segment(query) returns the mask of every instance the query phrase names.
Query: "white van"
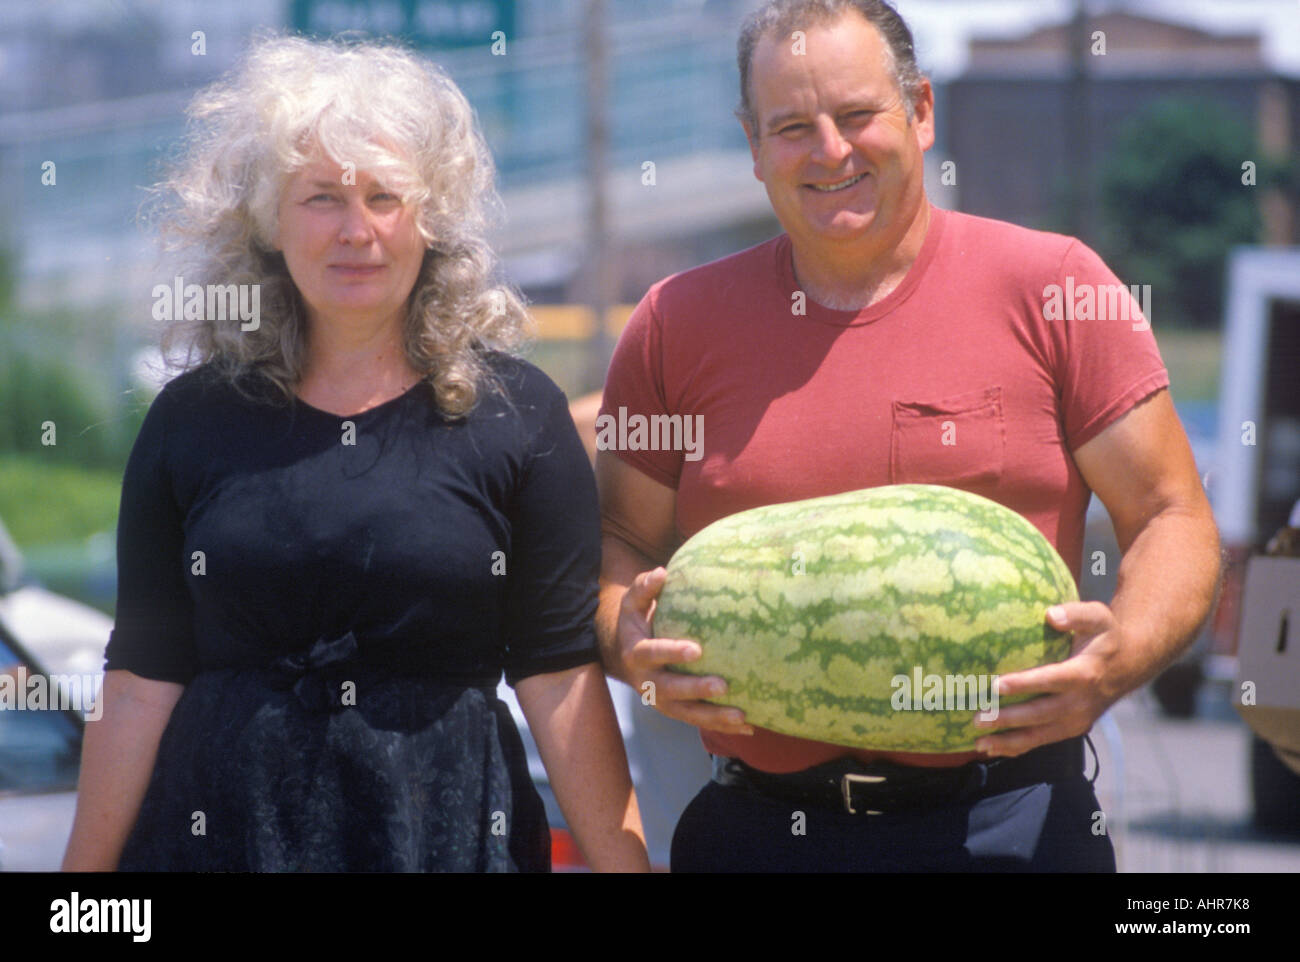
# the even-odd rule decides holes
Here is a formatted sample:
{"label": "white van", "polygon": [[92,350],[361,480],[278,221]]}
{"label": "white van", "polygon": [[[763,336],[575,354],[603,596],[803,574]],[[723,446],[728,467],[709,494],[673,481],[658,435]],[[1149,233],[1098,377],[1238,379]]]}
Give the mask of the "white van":
{"label": "white van", "polygon": [[[1220,602],[1211,629],[1214,655],[1231,661],[1248,639],[1240,638],[1242,591],[1246,564],[1288,520],[1300,496],[1300,248],[1239,247],[1229,260],[1215,473],[1207,486],[1228,561]],[[1300,777],[1290,771],[1258,737],[1252,748],[1251,766],[1256,825],[1268,829],[1300,830]],[[1295,598],[1300,605],[1300,583]]]}

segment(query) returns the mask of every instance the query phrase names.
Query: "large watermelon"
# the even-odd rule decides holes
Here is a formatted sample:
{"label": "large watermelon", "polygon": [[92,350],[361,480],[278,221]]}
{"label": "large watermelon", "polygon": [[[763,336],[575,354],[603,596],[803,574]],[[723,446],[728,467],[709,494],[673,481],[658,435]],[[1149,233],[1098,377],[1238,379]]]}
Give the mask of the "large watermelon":
{"label": "large watermelon", "polygon": [[968,751],[987,729],[976,730],[970,722],[992,694],[993,677],[1065,659],[1071,639],[1045,623],[1046,607],[1078,599],[1073,577],[1053,547],[1026,518],[992,501],[954,488],[930,485],[893,485],[753,509],[721,519],[693,535],[672,557],[653,619],[656,637],[694,639],[702,645],[703,658],[673,670],[724,677],[729,692],[716,701],[745,710],[747,722],[782,733],[860,748],[933,753]]}

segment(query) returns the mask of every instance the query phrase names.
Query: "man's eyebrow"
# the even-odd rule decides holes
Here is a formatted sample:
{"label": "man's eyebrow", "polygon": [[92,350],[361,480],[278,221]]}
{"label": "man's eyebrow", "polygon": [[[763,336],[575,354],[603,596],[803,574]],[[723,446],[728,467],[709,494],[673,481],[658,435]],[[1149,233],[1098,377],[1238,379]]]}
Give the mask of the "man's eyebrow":
{"label": "man's eyebrow", "polygon": [[788,110],[777,114],[768,119],[765,125],[768,130],[772,130],[792,119],[799,119],[803,117],[802,112],[797,110]]}
{"label": "man's eyebrow", "polygon": [[[842,114],[863,111],[879,112],[884,109],[878,102],[871,98],[864,96],[846,102],[840,105],[837,112]],[[765,124],[766,129],[770,131],[775,129],[793,119],[804,119],[805,115],[803,111],[793,109],[780,112],[768,119]]]}

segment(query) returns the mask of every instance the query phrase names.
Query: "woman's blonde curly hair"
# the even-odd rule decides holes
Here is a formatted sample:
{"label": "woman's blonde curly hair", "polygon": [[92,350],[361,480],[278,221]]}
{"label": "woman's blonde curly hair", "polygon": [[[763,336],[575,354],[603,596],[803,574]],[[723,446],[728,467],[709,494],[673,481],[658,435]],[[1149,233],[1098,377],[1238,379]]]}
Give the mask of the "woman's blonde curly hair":
{"label": "woman's blonde curly hair", "polygon": [[148,214],[188,284],[259,284],[261,323],[256,330],[242,330],[240,318],[173,321],[163,332],[163,356],[183,370],[210,363],[239,388],[249,373],[261,374],[289,400],[304,370],[307,328],[304,305],[280,254],[272,248],[280,197],[287,180],[321,150],[333,160],[370,173],[415,209],[418,229],[427,246],[404,323],[404,344],[410,364],[431,382],[441,412],[455,418],[468,412],[491,377],[483,356],[485,350],[516,351],[523,341],[528,317],[520,296],[497,276],[497,260],[484,237],[489,217],[499,211],[492,160],[467,99],[439,67],[397,46],[372,42],[350,43],[261,34],[231,72],[196,95],[187,111],[190,123],[183,153],[155,189]]}

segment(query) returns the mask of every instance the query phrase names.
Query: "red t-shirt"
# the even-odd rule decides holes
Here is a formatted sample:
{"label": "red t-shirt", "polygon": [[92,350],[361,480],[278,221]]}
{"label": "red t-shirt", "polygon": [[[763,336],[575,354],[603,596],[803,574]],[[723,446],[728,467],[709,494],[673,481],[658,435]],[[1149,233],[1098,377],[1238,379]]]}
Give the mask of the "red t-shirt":
{"label": "red t-shirt", "polygon": [[[789,239],[785,234],[732,256],[667,278],[651,288],[633,313],[614,353],[604,391],[602,415],[701,415],[702,440],[684,450],[617,450],[619,457],[676,492],[676,523],[683,540],[719,518],[753,507],[896,483],[936,483],[963,489],[995,500],[1027,517],[1059,551],[1078,583],[1086,508],[1091,494],[1069,454],[1169,381],[1154,338],[1131,299],[1119,309],[1116,277],[1090,248],[1071,238],[931,207],[932,218],[921,251],[900,285],[880,302],[861,311],[835,311],[808,300],[800,314]],[[752,737],[702,731],[705,749],[771,772],[797,771],[847,754],[917,765],[955,765],[979,756],[868,752],[756,730]],[[1095,294],[1090,305],[1082,297],[1090,284]]]}

